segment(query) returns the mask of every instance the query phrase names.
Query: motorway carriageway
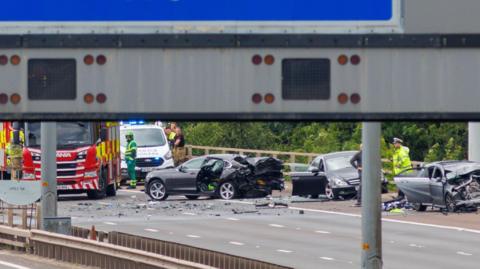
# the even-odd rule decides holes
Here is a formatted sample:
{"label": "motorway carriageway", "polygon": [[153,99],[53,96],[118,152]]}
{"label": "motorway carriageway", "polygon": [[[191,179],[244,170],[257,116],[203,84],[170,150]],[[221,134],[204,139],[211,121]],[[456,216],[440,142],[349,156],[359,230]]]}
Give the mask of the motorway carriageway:
{"label": "motorway carriageway", "polygon": [[[266,216],[251,214],[223,214],[217,217],[211,216],[202,216],[189,212],[184,212],[177,216],[151,216],[148,220],[129,218],[108,218],[90,219],[74,218],[74,224],[88,228],[95,224],[97,230],[110,231],[117,231],[186,244],[303,269],[324,268],[359,268],[361,249],[361,225],[359,215],[308,209],[305,209],[305,214],[287,214],[276,216]],[[393,269],[454,268],[478,268],[480,263],[480,231],[393,220],[384,220],[383,225],[384,267]],[[120,190],[118,195],[127,197],[133,193],[143,193],[139,191]],[[221,200],[209,200],[215,203],[226,203]],[[245,201],[230,201],[234,203],[252,203]],[[290,208],[297,211],[302,208]]]}

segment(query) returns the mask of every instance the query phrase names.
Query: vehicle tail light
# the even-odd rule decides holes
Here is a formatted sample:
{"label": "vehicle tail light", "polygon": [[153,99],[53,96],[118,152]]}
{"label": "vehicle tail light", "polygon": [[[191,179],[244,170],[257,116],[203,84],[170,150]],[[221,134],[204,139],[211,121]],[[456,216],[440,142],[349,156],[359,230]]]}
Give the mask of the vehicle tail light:
{"label": "vehicle tail light", "polygon": [[361,59],[359,55],[353,55],[352,57],[351,55],[350,62],[354,65],[358,65],[361,61]]}
{"label": "vehicle tail light", "polygon": [[341,54],[338,58],[338,63],[341,65],[346,65],[348,62],[348,58],[347,56],[342,54],[342,56]]}
{"label": "vehicle tail light", "polygon": [[96,59],[97,64],[100,65],[104,65],[107,61],[107,60],[106,56],[102,55],[98,55]]}
{"label": "vehicle tail light", "polygon": [[86,55],[84,58],[84,63],[87,65],[91,65],[93,64],[95,60],[93,56],[91,55]]}
{"label": "vehicle tail light", "polygon": [[269,65],[273,65],[275,61],[275,59],[273,55],[267,55],[266,57],[265,55],[264,62],[265,64]]}
{"label": "vehicle tail light", "polygon": [[12,55],[14,56],[11,56],[10,61],[12,65],[19,65],[21,61],[21,60],[20,56],[16,55]]}
{"label": "vehicle tail light", "polygon": [[10,98],[11,103],[16,105],[16,104],[20,103],[21,99],[21,96],[19,94],[15,93],[11,95]]}
{"label": "vehicle tail light", "polygon": [[88,93],[84,95],[84,102],[88,104],[89,104],[93,103],[94,99],[95,99],[93,95],[94,94]]}
{"label": "vehicle tail light", "polygon": [[338,99],[337,97],[339,103],[342,104],[342,105],[347,103],[349,98],[347,94],[343,93],[342,93],[338,95]]}
{"label": "vehicle tail light", "polygon": [[266,94],[264,98],[265,102],[265,103],[270,104],[272,104],[275,100],[275,96],[273,94],[269,93],[270,94]]}
{"label": "vehicle tail light", "polygon": [[357,104],[360,103],[361,99],[361,96],[357,93],[355,93],[350,96],[350,100],[353,104]]}
{"label": "vehicle tail light", "polygon": [[256,93],[252,95],[252,102],[256,104],[258,104],[262,102],[262,95],[261,95],[257,93]]}
{"label": "vehicle tail light", "polygon": [[5,55],[0,55],[0,65],[4,65],[8,64],[8,57]]}
{"label": "vehicle tail light", "polygon": [[0,96],[0,104],[4,105],[5,104],[8,102],[8,95],[4,93],[1,93]]}
{"label": "vehicle tail light", "polygon": [[99,94],[97,94],[96,98],[97,102],[102,104],[106,102],[107,98],[107,96],[105,94],[101,93]]}
{"label": "vehicle tail light", "polygon": [[254,55],[252,58],[252,63],[255,65],[260,65],[262,62],[262,57],[259,55]]}

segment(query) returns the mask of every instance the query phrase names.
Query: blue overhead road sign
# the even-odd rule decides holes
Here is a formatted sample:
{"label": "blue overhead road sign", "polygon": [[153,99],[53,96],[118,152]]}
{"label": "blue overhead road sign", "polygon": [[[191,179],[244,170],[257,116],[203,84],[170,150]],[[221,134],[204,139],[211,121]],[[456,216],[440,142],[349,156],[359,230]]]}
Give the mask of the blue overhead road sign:
{"label": "blue overhead road sign", "polygon": [[192,21],[324,21],[390,21],[393,15],[393,0],[3,0],[0,16],[0,22],[118,22],[122,21],[139,22]]}

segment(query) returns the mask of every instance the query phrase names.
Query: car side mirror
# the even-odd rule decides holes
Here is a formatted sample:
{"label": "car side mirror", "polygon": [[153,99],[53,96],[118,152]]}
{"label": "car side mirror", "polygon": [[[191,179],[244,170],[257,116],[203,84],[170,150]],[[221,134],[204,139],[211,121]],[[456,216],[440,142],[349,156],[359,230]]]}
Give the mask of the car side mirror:
{"label": "car side mirror", "polygon": [[313,168],[311,171],[312,173],[317,174],[321,171],[317,168]]}
{"label": "car side mirror", "polygon": [[108,138],[108,132],[106,128],[102,128],[100,131],[100,140],[102,141],[106,141]]}
{"label": "car side mirror", "polygon": [[178,168],[180,172],[185,172],[185,167],[183,166],[181,166]]}

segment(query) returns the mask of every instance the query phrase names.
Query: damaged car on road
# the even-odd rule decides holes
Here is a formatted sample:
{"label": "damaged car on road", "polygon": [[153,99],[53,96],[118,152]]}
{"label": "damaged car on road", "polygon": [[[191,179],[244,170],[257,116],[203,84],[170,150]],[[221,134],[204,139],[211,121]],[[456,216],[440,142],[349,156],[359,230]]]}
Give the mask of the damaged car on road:
{"label": "damaged car on road", "polygon": [[394,178],[397,187],[404,193],[407,200],[418,211],[425,211],[428,206],[442,208],[450,212],[454,212],[463,209],[471,209],[476,210],[480,203],[480,163],[468,161],[442,161],[432,163],[419,167],[406,170]]}
{"label": "damaged car on road", "polygon": [[206,196],[228,200],[235,198],[250,197],[263,197],[271,194],[273,190],[283,190],[284,186],[284,180],[282,170],[282,162],[278,159],[266,157],[262,158],[250,158],[243,156],[228,154],[219,154],[215,155],[210,155],[194,158],[175,168],[154,171],[149,173],[146,178],[145,191],[153,200],[164,200],[170,195],[183,195],[192,200],[202,196]]}
{"label": "damaged car on road", "polygon": [[[317,198],[321,195],[325,195],[328,199],[334,200],[339,198],[352,197],[356,195],[358,187],[360,183],[359,175],[357,169],[352,166],[350,160],[357,151],[342,151],[321,155],[315,158],[310,164],[306,172],[295,172],[290,174],[292,180],[293,190],[292,195],[303,196],[309,196],[313,198]],[[387,186],[388,182],[382,172],[381,178],[382,182],[382,193],[388,192]]]}

